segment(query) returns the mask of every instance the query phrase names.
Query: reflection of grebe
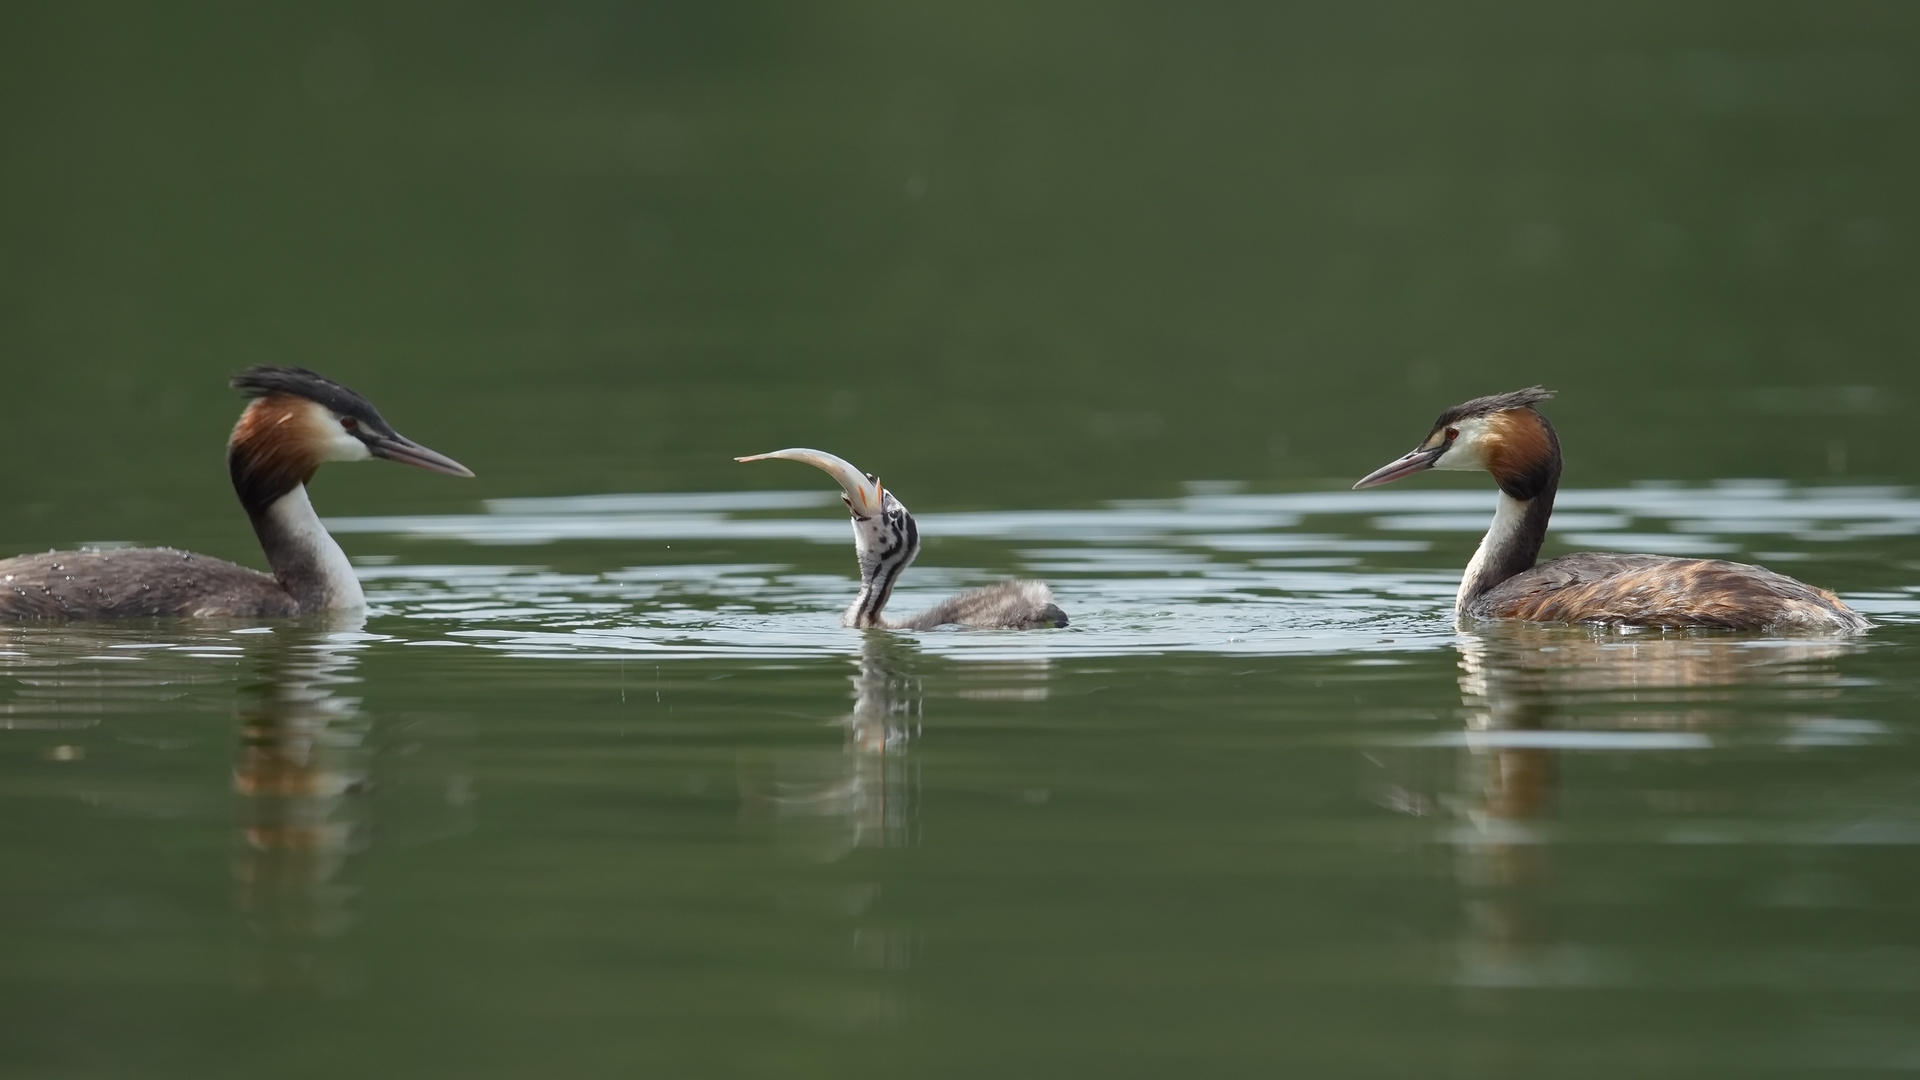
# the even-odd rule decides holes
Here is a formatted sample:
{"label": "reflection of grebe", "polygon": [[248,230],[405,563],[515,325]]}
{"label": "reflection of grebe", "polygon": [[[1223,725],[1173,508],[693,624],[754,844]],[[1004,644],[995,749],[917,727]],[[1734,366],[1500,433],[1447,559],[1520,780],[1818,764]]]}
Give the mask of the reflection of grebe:
{"label": "reflection of grebe", "polygon": [[836,860],[857,847],[901,848],[910,842],[914,771],[907,753],[920,702],[917,688],[897,670],[885,637],[865,640],[853,681],[855,698],[851,714],[841,718],[846,740],[841,751],[788,753],[773,760],[771,771],[759,766],[741,771],[744,818],[769,818],[800,829],[786,838],[794,847],[824,861]]}
{"label": "reflection of grebe", "polygon": [[1537,387],[1472,400],[1444,411],[1416,450],[1364,477],[1355,488],[1378,486],[1427,469],[1488,471],[1503,491],[1494,521],[1465,572],[1456,600],[1457,616],[1542,622],[1720,628],[1757,631],[1863,632],[1872,625],[1833,594],[1763,568],[1739,563],[1637,554],[1579,553],[1536,565],[1560,479],[1562,459],[1556,432],[1535,406],[1552,394]]}
{"label": "reflection of grebe", "polygon": [[[1701,732],[1727,722],[1727,713],[1715,704],[1729,690],[1752,685],[1790,686],[1803,693],[1833,686],[1839,677],[1831,661],[1859,647],[1845,641],[1809,639],[1756,641],[1704,635],[1622,635],[1510,624],[1461,638],[1458,687],[1468,717],[1453,799],[1400,799],[1420,806],[1448,803],[1463,821],[1450,834],[1457,854],[1456,873],[1463,890],[1465,928],[1460,942],[1461,984],[1486,988],[1588,983],[1607,975],[1577,946],[1552,947],[1545,888],[1553,879],[1551,833],[1542,824],[1553,812],[1560,746],[1708,746]],[[1581,715],[1589,704],[1606,704],[1604,725]],[[1648,742],[1653,735],[1671,735],[1671,741]]]}
{"label": "reflection of grebe", "polygon": [[231,772],[238,819],[233,866],[237,906],[248,928],[244,982],[265,991],[351,984],[350,956],[341,954],[342,939],[356,921],[362,893],[354,866],[374,841],[377,809],[379,842],[388,853],[470,830],[475,797],[457,746],[465,726],[456,716],[415,716],[380,726],[347,691],[359,682],[355,672],[364,616],[355,614],[326,619],[327,626],[285,625],[243,639],[257,659],[258,679],[236,701],[237,743]]}
{"label": "reflection of grebe", "polygon": [[227,451],[231,479],[273,569],[272,576],[216,558],[165,548],[49,552],[0,560],[0,619],[66,618],[83,619],[165,616],[232,617],[287,616],[364,607],[364,594],[343,552],[327,532],[308,500],[306,485],[322,463],[377,457],[457,476],[472,476],[465,467],[398,434],[366,399],[346,387],[302,368],[258,366],[236,375],[231,384],[251,399],[231,435]]}
{"label": "reflection of grebe", "polygon": [[[1492,717],[1511,717],[1530,708],[1541,709],[1552,696],[1604,692],[1610,702],[1669,702],[1690,699],[1699,690],[1755,685],[1831,687],[1837,675],[1827,663],[1861,648],[1846,640],[1800,638],[1757,640],[1704,634],[1583,632],[1567,628],[1511,625],[1460,638],[1461,692],[1469,707],[1479,701]],[[1623,720],[1638,728],[1678,726],[1677,716],[1636,712]]]}
{"label": "reflection of grebe", "polygon": [[843,625],[857,628],[926,629],[949,624],[981,628],[1029,629],[1067,626],[1067,615],[1055,604],[1049,587],[1037,581],[1015,580],[963,592],[922,613],[894,621],[881,615],[899,576],[919,553],[919,537],[914,519],[893,493],[843,459],[817,450],[789,449],[735,459],[744,462],[778,458],[808,463],[832,475],[844,489],[843,500],[852,516],[861,580],[860,592],[843,617]]}
{"label": "reflection of grebe", "polygon": [[298,642],[276,647],[265,659],[265,678],[253,700],[239,709],[239,741],[232,781],[240,802],[240,844],[234,867],[239,906],[263,948],[250,967],[248,981],[260,987],[304,986],[317,976],[309,953],[312,942],[339,934],[351,924],[355,890],[341,880],[349,858],[367,846],[370,828],[368,723],[359,715],[359,699],[336,695],[335,687],[352,682],[353,652],[328,642],[310,645],[304,632]]}

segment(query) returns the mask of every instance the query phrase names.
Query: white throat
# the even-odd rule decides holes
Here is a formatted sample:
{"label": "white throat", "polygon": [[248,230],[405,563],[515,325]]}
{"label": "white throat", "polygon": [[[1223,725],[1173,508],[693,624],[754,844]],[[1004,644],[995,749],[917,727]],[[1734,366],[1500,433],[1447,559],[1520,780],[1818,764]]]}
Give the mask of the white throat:
{"label": "white throat", "polygon": [[1484,579],[1497,572],[1503,561],[1504,554],[1520,541],[1529,504],[1502,493],[1491,525],[1467,567],[1456,595],[1456,615],[1464,614],[1469,600],[1492,585]]}
{"label": "white throat", "polygon": [[298,484],[268,507],[266,518],[274,534],[274,543],[269,544],[269,558],[280,581],[302,600],[303,610],[339,611],[365,608],[363,590],[345,553],[327,531],[311,504],[304,484]]}

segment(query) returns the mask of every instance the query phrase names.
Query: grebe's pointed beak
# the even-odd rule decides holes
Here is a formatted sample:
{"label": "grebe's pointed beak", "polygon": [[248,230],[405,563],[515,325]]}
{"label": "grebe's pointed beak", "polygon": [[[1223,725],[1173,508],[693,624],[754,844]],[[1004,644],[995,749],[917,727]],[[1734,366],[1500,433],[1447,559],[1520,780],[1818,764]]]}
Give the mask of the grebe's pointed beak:
{"label": "grebe's pointed beak", "polygon": [[395,433],[391,435],[368,434],[361,437],[372,456],[424,469],[430,471],[465,478],[473,477],[474,473],[456,461]]}
{"label": "grebe's pointed beak", "polygon": [[1443,443],[1434,447],[1417,449],[1369,474],[1354,485],[1355,490],[1384,485],[1413,474],[1433,468],[1438,459],[1446,452],[1449,444]]}
{"label": "grebe's pointed beak", "polygon": [[736,457],[735,461],[750,462],[771,459],[793,460],[811,465],[829,474],[842,486],[846,503],[853,516],[861,518],[873,517],[881,512],[883,489],[879,481],[837,456],[818,450],[803,448],[791,448],[758,455]]}

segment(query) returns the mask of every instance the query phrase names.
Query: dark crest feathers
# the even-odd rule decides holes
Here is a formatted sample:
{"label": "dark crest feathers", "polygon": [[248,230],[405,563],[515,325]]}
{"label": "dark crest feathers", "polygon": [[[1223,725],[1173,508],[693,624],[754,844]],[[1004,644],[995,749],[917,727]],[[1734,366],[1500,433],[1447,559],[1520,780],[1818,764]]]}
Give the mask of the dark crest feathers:
{"label": "dark crest feathers", "polygon": [[278,394],[286,394],[313,401],[342,416],[351,416],[382,434],[394,434],[393,430],[369,401],[350,388],[310,370],[296,366],[256,365],[234,375],[229,384],[245,397],[255,399]]}
{"label": "dark crest feathers", "polygon": [[1554,392],[1538,385],[1521,390],[1476,398],[1448,409],[1441,414],[1433,425],[1435,429],[1467,419],[1486,416],[1501,412],[1534,406],[1554,396]]}

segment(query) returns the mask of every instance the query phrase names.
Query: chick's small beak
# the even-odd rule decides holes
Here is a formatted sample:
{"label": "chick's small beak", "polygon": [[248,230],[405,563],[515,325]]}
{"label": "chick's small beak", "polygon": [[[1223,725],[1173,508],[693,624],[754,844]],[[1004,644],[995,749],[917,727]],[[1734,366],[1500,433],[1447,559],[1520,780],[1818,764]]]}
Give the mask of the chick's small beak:
{"label": "chick's small beak", "polygon": [[390,436],[382,435],[363,436],[363,440],[373,456],[439,473],[460,477],[471,478],[475,474],[457,461],[396,434]]}
{"label": "chick's small beak", "polygon": [[1438,446],[1417,449],[1367,475],[1354,485],[1355,490],[1383,485],[1427,469],[1431,469],[1447,448],[1447,443]]}
{"label": "chick's small beak", "polygon": [[883,488],[877,480],[870,478],[850,463],[834,455],[818,450],[803,448],[792,448],[768,453],[735,458],[742,463],[772,459],[792,460],[808,464],[820,469],[834,478],[843,488],[845,501],[851,514],[858,518],[872,517],[882,512]]}

